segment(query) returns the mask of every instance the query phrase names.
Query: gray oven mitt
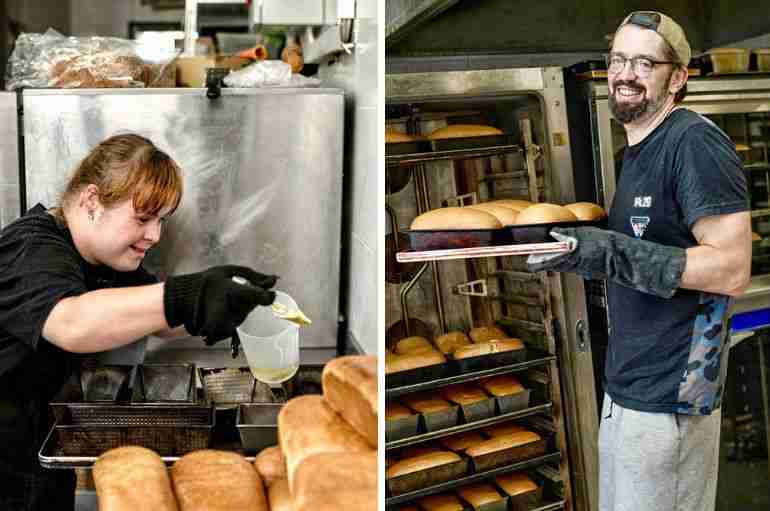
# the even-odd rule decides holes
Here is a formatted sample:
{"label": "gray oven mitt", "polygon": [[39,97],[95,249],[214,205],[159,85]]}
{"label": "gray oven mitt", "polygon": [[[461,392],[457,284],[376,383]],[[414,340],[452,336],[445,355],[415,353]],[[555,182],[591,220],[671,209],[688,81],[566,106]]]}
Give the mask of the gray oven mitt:
{"label": "gray oven mitt", "polygon": [[686,261],[686,251],[678,247],[673,247],[631,237],[622,233],[590,227],[577,227],[575,228],[554,228],[550,235],[559,241],[574,242],[575,249],[566,253],[539,255],[530,255],[527,261],[528,269],[533,272],[551,271],[576,273],[587,279],[605,279],[636,290],[666,298],[672,297],[680,284]]}

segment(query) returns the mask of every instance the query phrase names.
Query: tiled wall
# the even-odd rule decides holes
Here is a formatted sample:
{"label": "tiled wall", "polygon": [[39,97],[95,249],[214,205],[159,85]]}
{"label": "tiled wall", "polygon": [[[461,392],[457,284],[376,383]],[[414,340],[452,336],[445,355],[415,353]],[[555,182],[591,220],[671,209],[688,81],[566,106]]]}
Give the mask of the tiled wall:
{"label": "tiled wall", "polygon": [[377,354],[378,318],[378,266],[380,255],[378,251],[378,196],[379,188],[377,168],[378,164],[378,131],[379,125],[377,109],[379,73],[377,30],[377,0],[357,0],[358,27],[353,55],[344,55],[332,63],[322,65],[319,72],[325,86],[340,87],[346,91],[345,183],[345,220],[343,231],[347,234],[343,260],[348,264],[342,270],[348,305],[343,312],[347,318],[349,333],[364,352]]}

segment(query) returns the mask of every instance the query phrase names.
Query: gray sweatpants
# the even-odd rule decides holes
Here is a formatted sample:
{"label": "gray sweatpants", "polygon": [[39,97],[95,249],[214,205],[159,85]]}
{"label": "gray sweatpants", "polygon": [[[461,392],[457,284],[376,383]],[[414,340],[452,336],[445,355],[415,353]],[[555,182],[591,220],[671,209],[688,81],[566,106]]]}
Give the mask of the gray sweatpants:
{"label": "gray sweatpants", "polygon": [[599,491],[600,511],[710,511],[714,509],[717,484],[721,411],[717,410],[708,416],[640,412],[621,407],[605,393],[599,436],[599,466],[600,474]]}

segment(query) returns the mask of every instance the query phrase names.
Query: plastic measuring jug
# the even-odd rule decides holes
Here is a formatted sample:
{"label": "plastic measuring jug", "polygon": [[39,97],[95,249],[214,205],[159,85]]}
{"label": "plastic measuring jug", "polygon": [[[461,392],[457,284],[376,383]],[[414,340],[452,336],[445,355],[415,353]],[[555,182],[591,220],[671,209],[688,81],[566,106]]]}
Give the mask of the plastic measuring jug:
{"label": "plastic measuring jug", "polygon": [[[251,371],[257,380],[270,384],[279,384],[293,377],[299,366],[299,326],[292,322],[276,317],[270,307],[256,307],[237,329],[244,352]],[[281,291],[276,291],[275,301],[291,309],[297,309],[297,304],[289,295]]]}

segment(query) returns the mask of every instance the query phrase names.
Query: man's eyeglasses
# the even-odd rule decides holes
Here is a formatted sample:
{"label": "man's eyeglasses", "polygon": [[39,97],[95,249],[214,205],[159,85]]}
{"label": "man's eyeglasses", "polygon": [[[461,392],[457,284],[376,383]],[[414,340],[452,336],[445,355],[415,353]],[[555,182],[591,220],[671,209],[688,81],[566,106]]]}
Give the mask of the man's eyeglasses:
{"label": "man's eyeglasses", "polygon": [[627,62],[630,61],[634,74],[641,78],[648,77],[656,65],[663,64],[677,64],[673,61],[660,61],[651,59],[647,57],[638,56],[629,58],[618,54],[610,54],[605,57],[607,68],[609,73],[616,74],[622,72],[625,68]]}

